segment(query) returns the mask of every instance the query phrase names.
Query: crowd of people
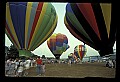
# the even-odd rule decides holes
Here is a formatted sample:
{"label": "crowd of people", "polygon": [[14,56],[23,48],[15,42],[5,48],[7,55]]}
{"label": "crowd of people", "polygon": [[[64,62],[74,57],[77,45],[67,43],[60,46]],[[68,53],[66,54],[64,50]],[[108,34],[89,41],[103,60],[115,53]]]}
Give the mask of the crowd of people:
{"label": "crowd of people", "polygon": [[14,59],[10,58],[5,61],[5,76],[14,77],[24,77],[29,74],[29,73],[25,71],[32,67],[36,67],[37,68],[36,71],[38,75],[44,74],[45,70],[45,64],[43,63],[41,58],[40,57],[39,55],[38,58],[34,59],[35,58],[26,58],[28,59],[22,58],[18,58]]}
{"label": "crowd of people", "polygon": [[[45,75],[45,64],[43,59],[39,56],[36,58],[28,58],[30,57],[26,58],[18,58],[14,59],[12,58],[6,59],[5,64],[5,76],[12,77],[24,77],[28,75],[29,73],[30,72],[26,71],[27,70],[31,68],[31,67],[35,67],[36,68],[35,72],[36,71],[37,76],[44,75]],[[112,68],[116,68],[116,61],[114,60],[108,59],[110,60],[106,61],[106,67]],[[76,63],[77,62],[73,62],[69,59],[67,63],[71,66],[72,63]],[[53,60],[50,62],[54,63],[56,61],[54,60],[53,62]],[[61,60],[57,61],[60,65],[60,61]],[[61,61],[62,63],[64,62],[62,61]],[[48,62],[49,64],[49,61]]]}

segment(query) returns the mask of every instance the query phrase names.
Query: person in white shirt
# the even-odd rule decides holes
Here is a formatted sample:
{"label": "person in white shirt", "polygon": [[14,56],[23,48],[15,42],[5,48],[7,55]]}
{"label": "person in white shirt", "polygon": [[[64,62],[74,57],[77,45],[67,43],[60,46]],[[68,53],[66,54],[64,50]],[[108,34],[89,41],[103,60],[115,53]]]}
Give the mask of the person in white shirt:
{"label": "person in white shirt", "polygon": [[45,63],[42,63],[41,68],[41,75],[44,75],[45,73]]}
{"label": "person in white shirt", "polygon": [[8,64],[8,69],[9,69],[7,73],[9,75],[7,76],[11,75],[11,72],[10,67],[12,62],[12,58],[9,58],[6,63]]}
{"label": "person in white shirt", "polygon": [[14,59],[12,59],[11,64],[9,69],[10,75],[14,75],[15,73],[15,63]]}
{"label": "person in white shirt", "polygon": [[112,68],[113,68],[113,64],[112,60],[109,59],[108,63],[109,61],[109,67]]}
{"label": "person in white shirt", "polygon": [[5,75],[8,76],[9,68],[9,64],[6,60],[5,62]]}
{"label": "person in white shirt", "polygon": [[18,68],[17,72],[18,72],[17,76],[19,77],[23,76],[24,67],[25,65],[24,61],[20,61],[20,66]]}
{"label": "person in white shirt", "polygon": [[30,68],[31,61],[29,57],[25,62],[26,63],[25,68],[28,69]]}

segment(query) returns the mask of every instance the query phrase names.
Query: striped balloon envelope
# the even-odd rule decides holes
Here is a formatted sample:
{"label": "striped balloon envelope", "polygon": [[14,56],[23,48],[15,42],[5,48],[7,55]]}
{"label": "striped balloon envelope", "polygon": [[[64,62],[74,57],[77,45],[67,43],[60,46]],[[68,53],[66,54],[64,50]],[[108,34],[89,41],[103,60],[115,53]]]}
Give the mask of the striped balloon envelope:
{"label": "striped balloon envelope", "polygon": [[56,12],[55,8],[54,7],[51,3],[43,2],[7,2],[6,5],[6,23],[5,32],[10,40],[14,45],[17,49],[21,50],[25,50],[32,51],[36,49],[38,47],[51,36],[56,27],[58,18]]}
{"label": "striped balloon envelope", "polygon": [[66,13],[64,19],[64,23],[72,35],[81,41],[98,51],[99,51],[100,56],[103,56],[107,54],[112,54],[113,52],[113,48],[116,38],[116,31],[117,27],[115,26],[113,26],[113,21],[115,21],[113,17],[114,9],[112,7],[112,3],[68,3],[66,6]]}
{"label": "striped balloon envelope", "polygon": [[86,54],[87,50],[85,46],[86,45],[77,45],[74,49],[74,53],[78,59],[79,57],[80,59],[81,61]]}
{"label": "striped balloon envelope", "polygon": [[60,33],[56,34],[56,33],[52,35],[48,38],[47,43],[48,47],[55,57],[56,59],[60,59],[60,57],[64,51],[65,52],[69,47],[68,43],[68,39],[66,35]]}

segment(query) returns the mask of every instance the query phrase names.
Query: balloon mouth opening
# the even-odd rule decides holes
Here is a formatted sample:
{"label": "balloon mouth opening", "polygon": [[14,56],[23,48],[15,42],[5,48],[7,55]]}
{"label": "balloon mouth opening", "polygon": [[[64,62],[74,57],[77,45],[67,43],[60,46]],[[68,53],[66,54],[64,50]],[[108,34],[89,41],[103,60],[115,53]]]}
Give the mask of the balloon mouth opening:
{"label": "balloon mouth opening", "polygon": [[21,49],[19,51],[19,57],[31,57],[32,55],[30,51],[29,50]]}
{"label": "balloon mouth opening", "polygon": [[60,59],[60,55],[62,54],[55,54],[55,57],[58,61]]}

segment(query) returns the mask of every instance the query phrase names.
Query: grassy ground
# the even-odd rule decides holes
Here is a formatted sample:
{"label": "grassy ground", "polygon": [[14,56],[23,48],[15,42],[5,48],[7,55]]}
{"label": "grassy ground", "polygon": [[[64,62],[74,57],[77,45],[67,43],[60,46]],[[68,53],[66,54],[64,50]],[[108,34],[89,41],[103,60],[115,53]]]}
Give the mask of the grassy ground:
{"label": "grassy ground", "polygon": [[111,78],[115,78],[115,70],[117,69],[113,68],[109,68],[105,67],[105,63],[100,63],[96,62],[94,63],[90,63],[76,64],[72,64],[71,66],[67,64],[46,64],[46,71],[44,75],[38,76],[37,76],[36,71],[36,67],[31,68],[28,70],[26,71],[30,73],[26,76],[28,77],[58,77],[73,78],[77,78],[92,77],[96,77]]}

